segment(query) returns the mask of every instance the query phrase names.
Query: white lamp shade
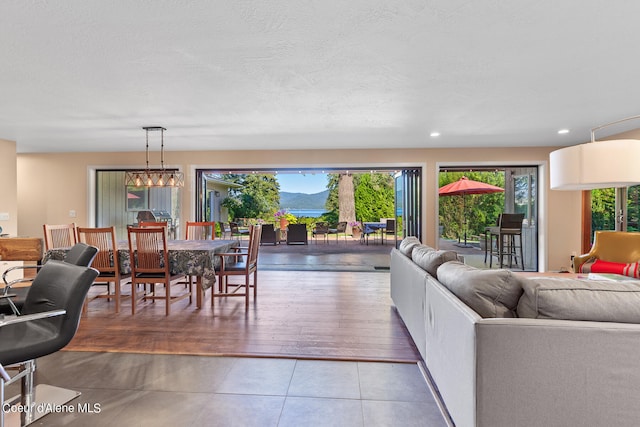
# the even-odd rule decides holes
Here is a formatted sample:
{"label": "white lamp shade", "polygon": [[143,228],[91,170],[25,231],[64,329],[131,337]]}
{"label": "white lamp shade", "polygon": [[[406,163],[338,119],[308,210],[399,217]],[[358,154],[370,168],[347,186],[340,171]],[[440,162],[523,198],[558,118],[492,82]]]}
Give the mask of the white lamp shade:
{"label": "white lamp shade", "polygon": [[613,140],[597,141],[564,148],[550,152],[550,188],[557,190],[587,190],[601,188],[624,187],[640,184],[640,140],[627,139]]}

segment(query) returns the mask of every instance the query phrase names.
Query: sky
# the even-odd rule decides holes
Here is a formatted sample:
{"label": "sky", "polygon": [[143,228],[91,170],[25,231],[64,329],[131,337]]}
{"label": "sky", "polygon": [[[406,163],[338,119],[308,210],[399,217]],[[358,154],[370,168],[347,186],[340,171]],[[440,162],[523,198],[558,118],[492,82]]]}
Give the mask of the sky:
{"label": "sky", "polygon": [[312,173],[300,174],[296,173],[288,174],[281,173],[277,175],[277,179],[280,185],[280,191],[286,192],[297,193],[315,194],[323,191],[327,189],[327,174],[318,173],[310,174]]}

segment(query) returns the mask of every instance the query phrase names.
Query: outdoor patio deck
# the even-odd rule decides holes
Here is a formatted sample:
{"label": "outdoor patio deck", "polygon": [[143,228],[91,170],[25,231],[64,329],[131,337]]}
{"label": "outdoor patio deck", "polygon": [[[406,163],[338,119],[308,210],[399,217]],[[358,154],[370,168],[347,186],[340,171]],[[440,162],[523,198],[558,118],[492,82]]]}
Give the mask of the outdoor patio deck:
{"label": "outdoor patio deck", "polygon": [[[284,243],[276,245],[261,245],[259,255],[259,269],[272,270],[347,271],[362,271],[366,272],[379,271],[388,271],[390,266],[390,253],[394,245],[392,240],[386,239],[384,244],[370,240],[369,245],[363,244],[359,240],[348,237],[346,241],[342,238],[336,243],[335,236],[327,242],[320,240],[316,242],[310,239],[308,245],[288,245]],[[478,268],[489,268],[484,262],[484,252],[477,247],[466,248],[457,246],[455,241],[439,239],[438,249],[447,250],[452,250],[465,257],[465,263]]]}
{"label": "outdoor patio deck", "polygon": [[259,252],[259,268],[266,270],[295,270],[358,271],[368,272],[379,271],[388,271],[390,264],[390,253],[394,245],[392,240],[386,239],[383,245],[378,239],[375,243],[371,239],[368,245],[348,236],[346,240],[341,237],[337,243],[335,237],[331,236],[328,241],[309,239],[308,245],[288,245],[284,243],[276,245],[261,245]]}

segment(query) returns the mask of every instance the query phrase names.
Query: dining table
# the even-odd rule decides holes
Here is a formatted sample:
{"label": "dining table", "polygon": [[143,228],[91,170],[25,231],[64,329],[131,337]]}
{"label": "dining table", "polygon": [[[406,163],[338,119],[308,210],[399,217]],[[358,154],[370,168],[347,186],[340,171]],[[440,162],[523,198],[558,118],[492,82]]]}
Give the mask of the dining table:
{"label": "dining table", "polygon": [[[235,248],[239,247],[240,242],[235,239],[231,240],[216,239],[212,240],[167,240],[167,248],[171,274],[183,275],[196,277],[196,304],[198,308],[202,308],[203,292],[215,285],[216,281],[216,270],[221,264],[219,253],[230,253]],[[128,241],[117,241],[118,249],[118,257],[122,274],[131,274],[131,256]],[[57,248],[46,251],[43,262],[50,259],[63,260],[69,248]]]}

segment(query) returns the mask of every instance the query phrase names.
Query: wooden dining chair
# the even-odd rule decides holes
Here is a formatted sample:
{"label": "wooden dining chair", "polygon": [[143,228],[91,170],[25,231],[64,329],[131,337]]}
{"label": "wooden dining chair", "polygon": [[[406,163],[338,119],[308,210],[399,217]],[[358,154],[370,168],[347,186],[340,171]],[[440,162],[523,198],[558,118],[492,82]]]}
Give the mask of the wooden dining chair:
{"label": "wooden dining chair", "polygon": [[[132,314],[135,314],[136,306],[140,300],[165,300],[165,313],[169,316],[171,304],[188,297],[191,303],[192,293],[192,286],[178,295],[171,295],[173,282],[179,280],[184,280],[185,276],[181,274],[171,275],[167,244],[166,231],[165,227],[129,227],[128,232],[128,237],[131,267],[131,274]],[[164,294],[157,294],[155,284],[164,284]],[[138,285],[143,285],[144,292],[138,293]],[[151,285],[148,292],[145,285]]]}
{"label": "wooden dining chair", "polygon": [[67,248],[71,247],[77,243],[76,226],[75,222],[70,224],[59,224],[55,225],[51,224],[43,224],[44,234],[45,250],[48,250],[58,248]]}
{"label": "wooden dining chair", "polygon": [[[218,273],[219,287],[217,292],[215,292],[215,286],[211,288],[211,304],[213,307],[215,298],[222,297],[240,296],[245,297],[245,306],[248,307],[249,301],[250,289],[253,288],[254,301],[257,296],[257,285],[258,253],[260,245],[262,229],[261,225],[250,226],[248,248],[237,248],[237,251],[232,253],[220,253],[215,255],[220,256],[220,265]],[[228,276],[244,276],[244,283],[229,283]],[[253,281],[251,281],[251,275],[253,275]]]}
{"label": "wooden dining chair", "polygon": [[186,240],[215,240],[215,222],[196,222],[186,221]]}
{"label": "wooden dining chair", "polygon": [[[117,243],[115,227],[102,227],[96,228],[78,227],[77,232],[79,241],[98,248],[99,250],[93,262],[92,266],[99,271],[99,275],[94,282],[94,284],[104,284],[107,288],[107,293],[97,295],[92,298],[106,298],[109,300],[114,299],[115,303],[115,312],[119,314],[122,297],[122,282],[130,278],[131,274],[122,274],[120,270],[119,255],[117,247]],[[113,294],[111,291],[111,283],[115,284]],[[87,308],[89,297],[85,302],[85,314]]]}
{"label": "wooden dining chair", "polygon": [[[215,222],[198,222],[186,221],[186,231],[185,236],[186,240],[215,240]],[[194,282],[194,276],[188,276],[188,282],[184,282],[185,285],[193,286]]]}

